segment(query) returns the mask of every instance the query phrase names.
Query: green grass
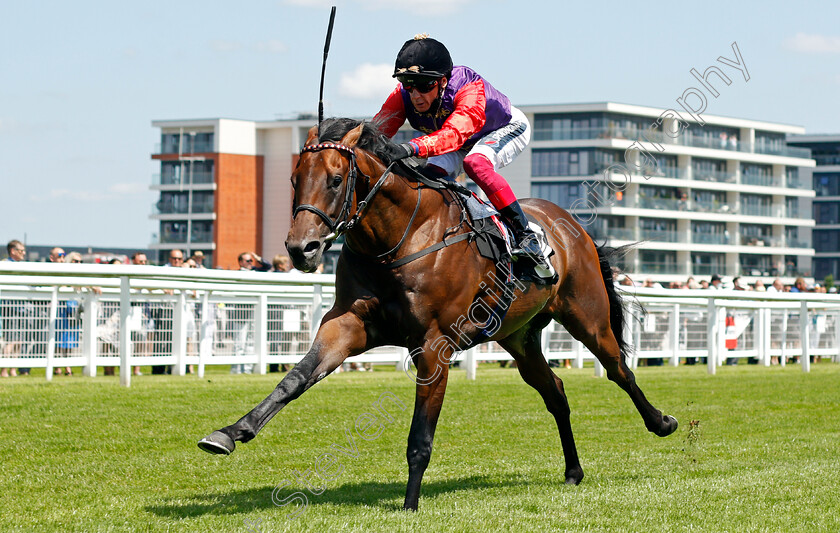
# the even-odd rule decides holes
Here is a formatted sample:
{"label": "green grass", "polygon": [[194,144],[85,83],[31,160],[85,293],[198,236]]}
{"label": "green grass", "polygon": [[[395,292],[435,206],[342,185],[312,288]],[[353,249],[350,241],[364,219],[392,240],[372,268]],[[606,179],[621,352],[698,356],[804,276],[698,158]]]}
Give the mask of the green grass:
{"label": "green grass", "polygon": [[[482,364],[475,382],[466,381],[463,371],[453,370],[417,514],[401,511],[406,479],[405,449],[414,389],[407,376],[390,370],[333,375],[283,410],[252,443],[239,445],[230,457],[211,456],[196,448],[197,439],[245,414],[273,388],[277,376],[229,376],[218,370],[202,379],[154,376],[135,378],[130,389],[121,388],[116,378],[56,377],[51,384],[37,377],[0,380],[0,531],[708,531],[839,531],[840,523],[840,365],[820,363],[807,375],[798,368],[722,367],[716,376],[707,376],[704,366],[638,369],[637,380],[653,404],[680,419],[680,430],[664,440],[647,432],[628,397],[612,383],[592,377],[592,370],[556,370],[566,384],[578,448],[586,477],[577,488],[563,485],[563,459],[555,424],[536,393],[522,382],[516,371]],[[273,487],[310,467],[333,443],[346,444],[345,432],[384,390],[392,392],[409,406],[372,442],[356,438],[358,458],[340,458],[344,469],[317,497],[307,492],[309,505],[296,520],[285,519],[295,505],[276,507],[270,498]],[[295,482],[280,494],[282,498],[306,487]],[[696,430],[690,430],[690,420],[700,421]]]}

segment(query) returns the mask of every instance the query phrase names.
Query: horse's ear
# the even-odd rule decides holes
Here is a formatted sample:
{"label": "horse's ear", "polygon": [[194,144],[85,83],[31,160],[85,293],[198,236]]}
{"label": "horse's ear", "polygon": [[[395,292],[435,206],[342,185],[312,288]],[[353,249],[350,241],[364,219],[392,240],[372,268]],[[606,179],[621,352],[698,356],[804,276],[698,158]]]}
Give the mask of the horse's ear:
{"label": "horse's ear", "polygon": [[359,140],[362,134],[364,126],[364,122],[357,127],[349,131],[344,137],[341,142],[343,144],[349,147],[355,147]]}
{"label": "horse's ear", "polygon": [[317,144],[318,138],[318,125],[311,127],[308,132],[308,136],[305,145]]}

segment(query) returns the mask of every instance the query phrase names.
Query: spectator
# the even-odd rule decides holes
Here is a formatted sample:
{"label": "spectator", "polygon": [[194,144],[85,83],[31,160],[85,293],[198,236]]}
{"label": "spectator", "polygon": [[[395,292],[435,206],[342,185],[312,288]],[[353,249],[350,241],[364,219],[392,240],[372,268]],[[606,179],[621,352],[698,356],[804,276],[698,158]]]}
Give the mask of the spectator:
{"label": "spectator", "polygon": [[195,251],[190,259],[194,262],[196,268],[202,269],[206,268],[203,263],[205,256],[202,251]]}
{"label": "spectator", "polygon": [[767,289],[761,279],[758,279],[754,284],[754,289],[752,290],[759,292],[765,292]]}
{"label": "spectator", "polygon": [[[172,302],[158,302],[153,305],[150,310],[150,317],[154,322],[155,325],[153,337],[152,350],[154,355],[168,355],[172,353],[172,345],[173,323],[174,308]],[[169,254],[169,261],[163,267],[178,268],[183,267],[184,257],[182,250],[178,249],[172,249]],[[159,375],[171,373],[171,367],[164,365],[152,365],[152,375]],[[165,293],[172,294],[168,289]]]}
{"label": "spectator", "polygon": [[120,265],[122,264],[122,260],[119,258],[113,258],[107,262],[110,265]]}
{"label": "spectator", "polygon": [[169,262],[163,266],[170,267],[183,267],[184,257],[183,252],[179,249],[172,249],[169,254]]}
{"label": "spectator", "polygon": [[[5,343],[2,352],[4,357],[20,356],[21,347],[25,339],[25,309],[22,301],[12,300],[6,300],[0,308],[2,312],[2,331]],[[8,257],[2,261],[15,262],[25,262],[26,248],[19,240],[12,240],[7,243]],[[17,368],[0,368],[0,377],[16,377],[18,373]],[[23,367],[20,374],[25,375]]]}
{"label": "spectator", "polygon": [[57,263],[64,263],[66,254],[62,248],[58,247],[54,247],[50,252],[48,259],[48,262]]}
{"label": "spectator", "polygon": [[239,268],[240,271],[245,270],[252,270],[262,272],[266,272],[272,270],[272,265],[264,261],[260,256],[253,252],[243,252],[238,256]]}
{"label": "spectator", "polygon": [[662,288],[661,284],[657,282],[656,283],[650,278],[646,278],[643,286],[646,288]]}
{"label": "spectator", "polygon": [[782,280],[779,278],[775,278],[771,286],[767,288],[766,293],[779,293],[784,292],[784,286]]}
{"label": "spectator", "polygon": [[807,292],[806,284],[804,278],[798,277],[795,281],[793,286],[790,290],[791,293]]}
{"label": "spectator", "polygon": [[708,289],[721,289],[722,281],[719,275],[718,274],[714,274],[711,278]]}
{"label": "spectator", "polygon": [[748,290],[747,288],[741,285],[740,277],[736,276],[733,280],[733,289],[737,291],[744,291]]}
{"label": "spectator", "polygon": [[66,256],[65,261],[67,263],[78,264],[83,262],[81,254],[77,252],[71,252]]}
{"label": "spectator", "polygon": [[[225,308],[229,313],[229,321],[234,337],[234,356],[244,356],[253,342],[253,322],[254,318],[253,307],[248,304],[231,304]],[[262,261],[260,257],[254,253],[244,252],[238,255],[239,271],[249,271],[253,270],[266,271],[271,269],[271,265]],[[253,373],[253,364],[231,365],[230,374]]]}
{"label": "spectator", "polygon": [[701,280],[700,283],[700,289],[709,289],[710,287],[709,281],[705,280]]}
{"label": "spectator", "polygon": [[701,287],[700,286],[697,282],[694,277],[689,277],[686,282],[685,287],[685,288],[692,289],[698,289]]}
{"label": "spectator", "polygon": [[[129,319],[137,326],[132,330],[133,352],[134,356],[148,356],[150,347],[149,341],[150,331],[153,327],[154,323],[149,316],[150,314],[150,304],[147,302],[142,302],[132,306],[132,317]],[[131,264],[141,266],[149,264],[146,254],[142,252],[135,252],[131,257]],[[134,376],[143,376],[140,365],[133,367],[132,371]]]}
{"label": "spectator", "polygon": [[272,263],[274,272],[280,272],[285,273],[290,271],[292,267],[291,262],[288,256],[279,254],[273,258]]}

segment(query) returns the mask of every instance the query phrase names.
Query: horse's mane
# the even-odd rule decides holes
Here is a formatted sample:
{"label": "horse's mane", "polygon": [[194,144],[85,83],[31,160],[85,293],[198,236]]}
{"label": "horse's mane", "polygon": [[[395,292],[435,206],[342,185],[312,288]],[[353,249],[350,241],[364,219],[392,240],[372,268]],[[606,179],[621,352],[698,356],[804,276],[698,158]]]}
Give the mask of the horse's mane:
{"label": "horse's mane", "polygon": [[[328,118],[321,122],[320,135],[319,142],[339,142],[348,132],[362,124],[364,121],[348,118]],[[357,146],[376,155],[379,159],[383,159],[384,154],[383,149],[387,145],[392,143],[381,131],[376,123],[370,122],[364,122],[362,134],[357,144]]]}

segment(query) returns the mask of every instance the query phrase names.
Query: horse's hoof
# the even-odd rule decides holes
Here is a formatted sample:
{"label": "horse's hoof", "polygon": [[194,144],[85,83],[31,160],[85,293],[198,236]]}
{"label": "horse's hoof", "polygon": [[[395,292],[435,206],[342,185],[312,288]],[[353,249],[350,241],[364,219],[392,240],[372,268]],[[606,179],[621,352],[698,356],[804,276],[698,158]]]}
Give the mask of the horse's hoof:
{"label": "horse's hoof", "polygon": [[568,485],[578,485],[582,480],[584,476],[582,470],[577,470],[575,471],[571,471],[566,473],[565,484]]}
{"label": "horse's hoof", "polygon": [[219,431],[215,431],[198,442],[199,448],[209,453],[229,455],[235,450],[235,442],[227,435]]}
{"label": "horse's hoof", "polygon": [[663,422],[661,428],[656,433],[657,436],[664,437],[670,435],[676,431],[678,427],[678,423],[677,419],[670,415],[664,415],[663,418]]}

